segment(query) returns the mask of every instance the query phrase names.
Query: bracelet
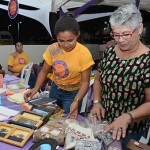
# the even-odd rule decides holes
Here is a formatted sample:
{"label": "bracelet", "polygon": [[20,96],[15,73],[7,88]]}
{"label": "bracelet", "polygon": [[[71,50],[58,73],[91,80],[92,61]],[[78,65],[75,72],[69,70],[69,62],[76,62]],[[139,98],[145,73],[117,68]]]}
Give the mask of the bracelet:
{"label": "bracelet", "polygon": [[77,98],[78,99],[74,99],[73,102],[76,102],[76,100],[79,104],[79,99]]}
{"label": "bracelet", "polygon": [[134,120],[133,116],[130,112],[126,112],[126,115],[127,113],[130,117],[132,123]]}
{"label": "bracelet", "polygon": [[101,103],[100,102],[100,100],[96,99],[97,100],[93,100],[93,104]]}

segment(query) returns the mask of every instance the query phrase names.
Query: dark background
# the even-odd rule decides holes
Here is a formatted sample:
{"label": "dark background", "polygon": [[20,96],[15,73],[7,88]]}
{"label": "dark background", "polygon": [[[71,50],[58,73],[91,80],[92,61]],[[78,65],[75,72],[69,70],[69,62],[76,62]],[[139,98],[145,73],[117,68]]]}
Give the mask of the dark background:
{"label": "dark background", "polygon": [[[8,15],[8,11],[0,9],[0,31],[8,31],[8,27],[10,24],[9,30],[13,37],[14,41],[18,39],[18,22],[22,22],[23,23],[19,25],[19,36],[21,41],[23,41],[23,44],[33,44],[31,45],[37,44],[41,44],[39,45],[46,44],[50,44],[50,42],[52,38],[47,31],[43,25],[39,22],[30,18],[26,17],[23,16],[18,14],[16,18],[14,19],[10,19]],[[100,44],[104,44],[105,43],[111,39],[109,35],[110,29],[105,32],[104,33],[104,28],[107,27],[105,23],[109,21],[109,17],[102,17],[104,18],[95,19],[87,21],[81,22],[79,22],[81,33],[79,40],[82,43]],[[146,27],[146,32],[144,36],[143,35],[143,40],[146,44],[150,44],[150,37],[147,35],[150,35],[150,22],[149,17],[150,19],[150,13],[143,10],[141,10],[141,11],[143,18],[144,27]],[[90,13],[110,12],[115,11],[116,7],[109,6],[105,6],[99,5],[101,6],[92,6],[87,9],[84,13]],[[52,23],[52,27],[53,28],[56,21],[59,16],[59,11],[58,14],[54,14],[50,13],[50,17],[49,18]],[[73,12],[74,9],[69,10]],[[52,33],[53,33],[53,29],[52,29]]]}

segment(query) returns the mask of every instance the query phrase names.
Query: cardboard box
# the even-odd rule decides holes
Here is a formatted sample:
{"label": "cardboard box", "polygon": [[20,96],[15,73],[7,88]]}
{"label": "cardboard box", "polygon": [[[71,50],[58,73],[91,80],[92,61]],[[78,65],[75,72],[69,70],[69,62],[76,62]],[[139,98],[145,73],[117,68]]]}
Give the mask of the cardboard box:
{"label": "cardboard box", "polygon": [[127,145],[127,148],[130,150],[150,150],[150,146],[147,145],[139,142],[135,140],[131,139]]}

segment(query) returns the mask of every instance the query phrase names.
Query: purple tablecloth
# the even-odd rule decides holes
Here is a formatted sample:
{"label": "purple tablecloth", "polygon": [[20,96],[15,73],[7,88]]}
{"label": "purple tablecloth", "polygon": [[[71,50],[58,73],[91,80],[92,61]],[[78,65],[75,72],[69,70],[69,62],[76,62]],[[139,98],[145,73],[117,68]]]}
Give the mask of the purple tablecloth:
{"label": "purple tablecloth", "polygon": [[[32,136],[29,141],[23,146],[25,147],[22,147],[22,148],[11,145],[6,143],[0,142],[0,150],[28,150],[34,143],[32,141]],[[4,95],[0,95],[2,96],[2,104],[3,106],[7,106],[7,107],[15,110],[19,110],[20,111],[24,109],[19,105],[11,102],[6,99],[8,98]],[[121,145],[122,144],[118,141],[116,141],[111,144],[111,145],[116,147],[120,150],[122,150]],[[82,116],[78,116],[78,120],[83,120],[84,118]],[[59,147],[59,150],[63,150],[63,148],[61,147]]]}
{"label": "purple tablecloth", "polygon": [[13,75],[10,75],[6,74],[3,80],[4,83],[7,84],[11,84],[20,82],[20,78],[17,77]]}

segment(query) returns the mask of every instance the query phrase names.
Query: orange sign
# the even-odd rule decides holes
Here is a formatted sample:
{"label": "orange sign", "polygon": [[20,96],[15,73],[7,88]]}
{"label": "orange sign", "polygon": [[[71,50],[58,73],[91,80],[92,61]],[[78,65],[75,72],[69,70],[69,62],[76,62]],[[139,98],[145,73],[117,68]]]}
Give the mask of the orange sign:
{"label": "orange sign", "polygon": [[8,14],[11,19],[13,19],[17,16],[18,10],[18,1],[16,0],[10,0],[8,7]]}

